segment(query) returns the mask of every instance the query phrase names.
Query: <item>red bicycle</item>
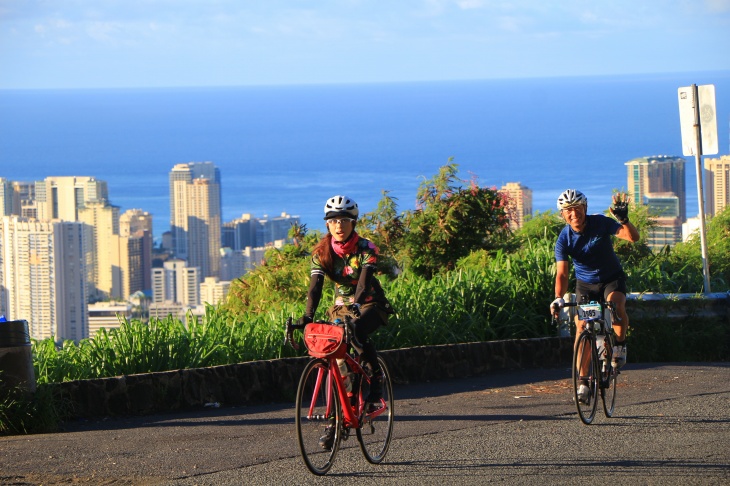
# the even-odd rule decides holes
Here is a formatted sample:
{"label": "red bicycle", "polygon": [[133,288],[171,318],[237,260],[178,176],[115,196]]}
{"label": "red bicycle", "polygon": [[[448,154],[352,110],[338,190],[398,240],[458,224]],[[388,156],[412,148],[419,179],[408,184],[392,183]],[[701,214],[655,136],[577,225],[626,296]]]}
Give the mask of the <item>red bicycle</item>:
{"label": "red bicycle", "polygon": [[298,445],[305,465],[315,475],[325,475],[332,467],[342,441],[348,439],[354,429],[363,454],[370,463],[377,464],[382,462],[388,450],[393,432],[394,408],[391,375],[382,357],[378,355],[378,362],[383,373],[382,390],[382,399],[376,404],[365,402],[369,392],[370,376],[369,366],[361,364],[360,355],[362,348],[355,338],[350,319],[345,317],[345,323],[316,322],[304,325],[293,324],[290,317],[286,322],[286,343],[299,350],[299,346],[293,339],[293,330],[304,330],[304,341],[312,360],[306,365],[299,382],[296,399],[296,421]]}

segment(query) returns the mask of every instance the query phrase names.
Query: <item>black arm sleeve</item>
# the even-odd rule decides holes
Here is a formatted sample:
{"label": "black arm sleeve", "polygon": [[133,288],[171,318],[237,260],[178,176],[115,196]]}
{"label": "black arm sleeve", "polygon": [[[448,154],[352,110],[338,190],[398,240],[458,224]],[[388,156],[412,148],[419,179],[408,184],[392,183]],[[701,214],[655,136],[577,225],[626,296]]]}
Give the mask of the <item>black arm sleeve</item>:
{"label": "black arm sleeve", "polygon": [[307,296],[307,301],[305,313],[304,315],[313,319],[322,295],[324,276],[320,274],[313,274],[310,278],[310,283]]}
{"label": "black arm sleeve", "polygon": [[354,298],[354,302],[358,304],[363,304],[367,295],[368,295],[371,289],[372,283],[372,279],[375,271],[375,267],[371,265],[365,265],[362,269],[358,283],[356,289]]}

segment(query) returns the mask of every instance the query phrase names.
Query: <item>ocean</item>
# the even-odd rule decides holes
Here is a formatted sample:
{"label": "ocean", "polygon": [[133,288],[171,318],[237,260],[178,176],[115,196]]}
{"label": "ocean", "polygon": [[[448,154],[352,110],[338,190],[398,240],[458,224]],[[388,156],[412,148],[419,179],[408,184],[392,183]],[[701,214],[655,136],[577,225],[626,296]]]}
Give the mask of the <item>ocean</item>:
{"label": "ocean", "polygon": [[[161,89],[57,90],[0,90],[0,177],[24,182],[62,175],[92,176],[108,182],[111,203],[125,209],[140,208],[152,213],[156,238],[169,228],[169,198],[168,173],[175,163],[209,160],[221,169],[224,222],[250,213],[257,217],[276,216],[283,212],[297,216],[311,229],[324,229],[321,210],[326,199],[335,194],[347,194],[358,202],[363,213],[374,210],[384,190],[397,199],[399,211],[414,209],[417,188],[453,158],[465,185],[476,176],[480,185],[498,188],[508,182],[519,182],[533,190],[534,211],[553,210],[558,193],[571,186],[586,192],[591,213],[607,209],[613,189],[626,189],[626,162],[639,156],[682,155],[677,88],[694,84],[715,84],[720,153],[729,154],[730,72],[678,74],[379,84]],[[687,157],[687,215],[698,214],[695,159]]]}

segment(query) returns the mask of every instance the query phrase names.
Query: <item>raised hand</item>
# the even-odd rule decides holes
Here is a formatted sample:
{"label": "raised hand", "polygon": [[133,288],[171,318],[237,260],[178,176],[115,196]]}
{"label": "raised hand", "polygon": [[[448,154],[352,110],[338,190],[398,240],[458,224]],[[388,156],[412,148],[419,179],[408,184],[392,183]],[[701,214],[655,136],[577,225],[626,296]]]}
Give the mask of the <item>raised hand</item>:
{"label": "raised hand", "polygon": [[613,205],[609,209],[611,213],[616,219],[619,223],[623,224],[627,224],[629,221],[628,215],[629,207],[629,202],[630,200],[626,193],[617,193],[613,195]]}

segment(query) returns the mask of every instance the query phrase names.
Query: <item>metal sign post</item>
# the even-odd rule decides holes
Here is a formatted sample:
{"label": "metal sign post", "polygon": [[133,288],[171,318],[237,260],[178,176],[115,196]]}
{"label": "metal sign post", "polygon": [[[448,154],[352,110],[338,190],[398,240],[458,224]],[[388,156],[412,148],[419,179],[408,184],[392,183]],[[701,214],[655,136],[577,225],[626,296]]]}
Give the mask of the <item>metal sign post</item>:
{"label": "metal sign post", "polygon": [[681,129],[683,145],[683,155],[694,155],[696,161],[697,183],[699,209],[701,250],[705,293],[711,293],[707,252],[706,229],[703,190],[703,171],[701,160],[703,153],[710,155],[718,152],[714,85],[698,86],[694,84],[690,87],[685,87],[678,90]]}

